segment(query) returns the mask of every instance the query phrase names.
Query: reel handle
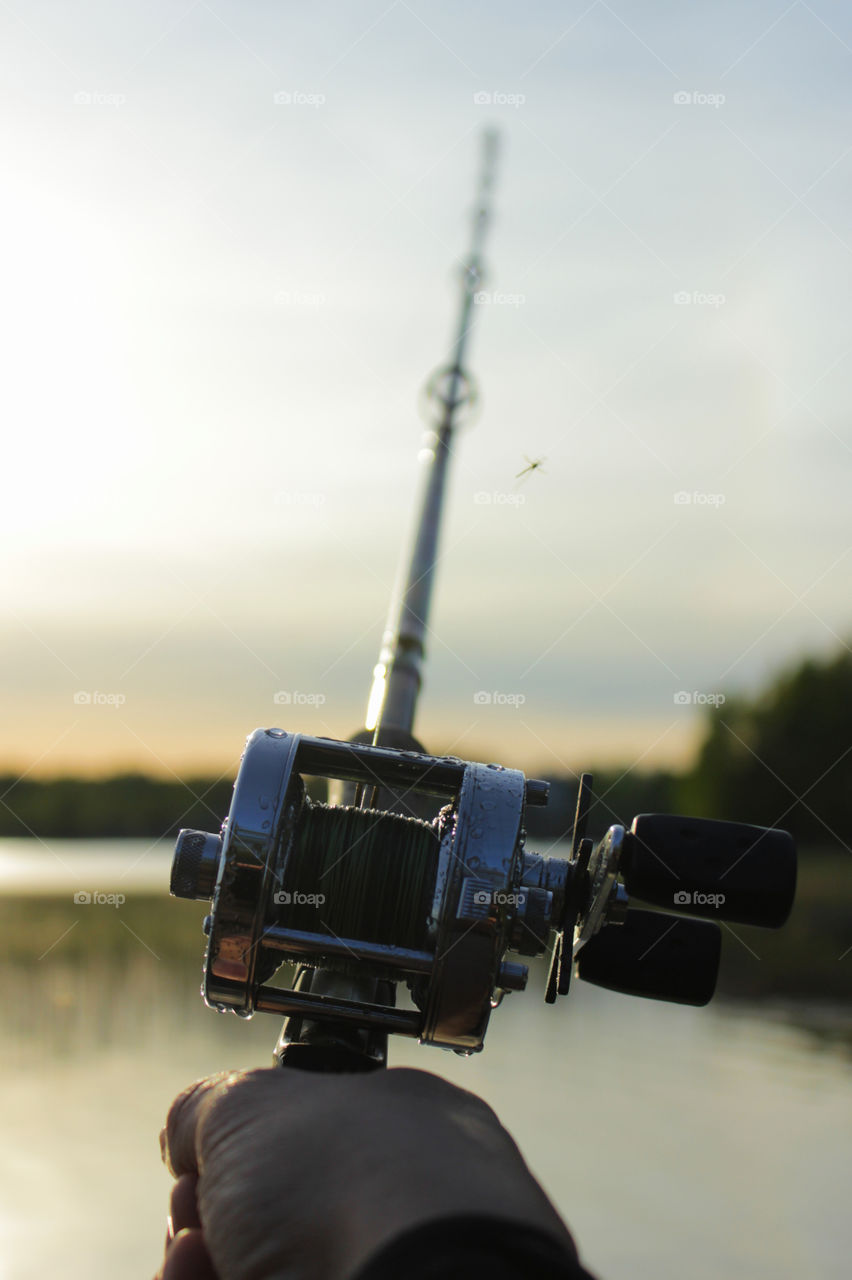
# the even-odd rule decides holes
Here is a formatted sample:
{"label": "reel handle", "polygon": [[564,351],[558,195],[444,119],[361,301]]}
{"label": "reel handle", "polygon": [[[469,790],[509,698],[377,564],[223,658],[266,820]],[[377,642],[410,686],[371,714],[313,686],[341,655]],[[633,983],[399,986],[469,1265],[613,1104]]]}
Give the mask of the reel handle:
{"label": "reel handle", "polygon": [[796,881],[796,852],[792,836],[786,831],[732,822],[659,814],[644,814],[636,817],[626,838],[620,866],[629,896],[681,914],[778,929],[787,920],[794,900]]}
{"label": "reel handle", "polygon": [[622,924],[606,926],[580,949],[577,957],[578,975],[582,980],[626,994],[694,1006],[705,1006],[712,997],[717,979],[721,950],[721,930],[717,924],[630,908]]}

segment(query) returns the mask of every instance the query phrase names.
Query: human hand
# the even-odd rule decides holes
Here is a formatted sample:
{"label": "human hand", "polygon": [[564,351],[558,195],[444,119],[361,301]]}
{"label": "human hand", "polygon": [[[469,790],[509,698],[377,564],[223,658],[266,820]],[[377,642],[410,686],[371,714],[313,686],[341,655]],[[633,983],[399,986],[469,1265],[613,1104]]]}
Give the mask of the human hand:
{"label": "human hand", "polygon": [[197,1082],[176,1098],[161,1137],[163,1157],[177,1181],[172,1197],[174,1240],[168,1249],[161,1280],[334,1280],[357,1276],[368,1261],[405,1234],[432,1224],[471,1218],[516,1226],[544,1235],[566,1258],[577,1260],[571,1236],[525,1165],[516,1145],[487,1103],[433,1074],[402,1068],[361,1074],[329,1075],[273,1068],[219,1074]]}

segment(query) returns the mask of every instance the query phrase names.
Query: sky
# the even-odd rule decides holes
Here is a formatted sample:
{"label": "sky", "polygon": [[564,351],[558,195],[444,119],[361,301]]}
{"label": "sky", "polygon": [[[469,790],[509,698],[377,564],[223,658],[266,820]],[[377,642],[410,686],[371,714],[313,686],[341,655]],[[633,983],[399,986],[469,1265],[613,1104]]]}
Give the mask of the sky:
{"label": "sky", "polygon": [[[46,775],[134,768],[166,775],[234,771],[246,733],[263,724],[344,738],[360,725],[416,482],[420,387],[448,352],[483,126],[501,130],[501,153],[485,283],[469,360],[481,390],[481,414],[457,440],[417,731],[428,747],[545,773],[596,765],[685,765],[699,741],[708,702],[757,689],[803,655],[831,653],[850,636],[848,497],[852,467],[849,413],[852,10],[824,3],[425,3],[421,0],[295,3],[11,0],[0,9],[2,422],[3,444],[0,767]],[[546,460],[520,480],[526,457]]]}

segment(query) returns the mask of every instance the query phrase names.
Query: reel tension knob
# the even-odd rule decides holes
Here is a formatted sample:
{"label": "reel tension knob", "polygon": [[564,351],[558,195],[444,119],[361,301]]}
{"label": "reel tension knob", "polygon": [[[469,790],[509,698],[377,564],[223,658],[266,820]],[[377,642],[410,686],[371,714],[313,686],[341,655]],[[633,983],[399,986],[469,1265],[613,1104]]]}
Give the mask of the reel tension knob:
{"label": "reel tension knob", "polygon": [[184,829],[178,835],[171,872],[170,893],[177,897],[204,901],[212,898],[216,882],[222,849],[222,841],[220,836],[200,831]]}

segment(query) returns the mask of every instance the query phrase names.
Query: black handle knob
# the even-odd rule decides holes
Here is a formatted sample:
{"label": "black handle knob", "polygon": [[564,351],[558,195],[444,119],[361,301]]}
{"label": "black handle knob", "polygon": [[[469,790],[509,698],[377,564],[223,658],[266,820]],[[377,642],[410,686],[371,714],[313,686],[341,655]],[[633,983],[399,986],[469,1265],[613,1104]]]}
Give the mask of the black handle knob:
{"label": "black handle knob", "polygon": [[738,823],[647,813],[635,818],[622,855],[621,871],[630,896],[682,914],[775,928],[785,924],[794,900],[796,881],[796,853],[792,837],[785,831]]}
{"label": "black handle knob", "polygon": [[208,900],[212,898],[216,883],[223,840],[217,835],[183,828],[178,834],[171,871],[170,892],[173,896],[199,900]]}
{"label": "black handle knob", "polygon": [[721,931],[718,925],[698,920],[689,920],[659,912],[629,909],[622,925],[606,925],[578,953],[578,976],[585,981],[627,994],[695,1006],[705,1006],[712,997],[717,979],[721,948]]}

